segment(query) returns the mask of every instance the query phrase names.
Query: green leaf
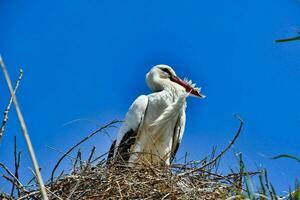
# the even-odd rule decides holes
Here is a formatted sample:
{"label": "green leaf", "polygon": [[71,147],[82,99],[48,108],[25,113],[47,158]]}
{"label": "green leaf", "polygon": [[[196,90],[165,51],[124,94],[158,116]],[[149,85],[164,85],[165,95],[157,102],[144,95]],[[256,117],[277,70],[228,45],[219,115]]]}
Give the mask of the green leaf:
{"label": "green leaf", "polygon": [[277,156],[271,158],[271,159],[275,159],[286,158],[292,159],[300,163],[300,158],[298,158],[294,156],[286,154],[282,154]]}
{"label": "green leaf", "polygon": [[263,178],[262,174],[259,174],[259,179],[261,187],[261,195],[262,193],[265,197],[266,195],[266,190],[264,184]]}
{"label": "green leaf", "polygon": [[277,196],[275,189],[272,184],[270,184],[272,191],[274,199],[277,200],[278,199]]}
{"label": "green leaf", "polygon": [[300,36],[297,36],[295,37],[283,39],[276,40],[274,41],[278,43],[283,42],[287,42],[291,41],[300,40]]}

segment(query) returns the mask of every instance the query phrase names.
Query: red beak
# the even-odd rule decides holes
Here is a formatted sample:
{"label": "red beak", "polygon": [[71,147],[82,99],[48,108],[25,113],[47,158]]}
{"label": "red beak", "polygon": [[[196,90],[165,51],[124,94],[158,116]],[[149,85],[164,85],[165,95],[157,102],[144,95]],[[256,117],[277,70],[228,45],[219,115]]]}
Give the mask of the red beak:
{"label": "red beak", "polygon": [[187,82],[175,76],[173,76],[169,79],[172,81],[180,85],[185,88],[186,92],[192,94],[194,96],[202,98],[205,98],[205,95],[201,94],[199,89],[192,86]]}

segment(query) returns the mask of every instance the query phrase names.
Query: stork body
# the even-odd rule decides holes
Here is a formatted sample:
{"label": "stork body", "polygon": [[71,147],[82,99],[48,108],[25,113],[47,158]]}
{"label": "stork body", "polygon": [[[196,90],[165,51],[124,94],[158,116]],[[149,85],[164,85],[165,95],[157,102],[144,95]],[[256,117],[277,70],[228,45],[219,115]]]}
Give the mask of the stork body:
{"label": "stork body", "polygon": [[117,160],[122,161],[126,161],[130,163],[139,162],[145,162],[165,164],[169,165],[175,156],[182,138],[185,126],[185,121],[186,97],[191,94],[201,97],[203,97],[199,89],[195,88],[192,84],[178,78],[173,70],[169,66],[163,65],[157,65],[150,70],[146,77],[147,84],[153,92],[152,94],[139,96],[130,107],[127,113],[123,124],[119,131],[117,139],[114,142],[110,150],[109,157],[109,161],[113,157]]}

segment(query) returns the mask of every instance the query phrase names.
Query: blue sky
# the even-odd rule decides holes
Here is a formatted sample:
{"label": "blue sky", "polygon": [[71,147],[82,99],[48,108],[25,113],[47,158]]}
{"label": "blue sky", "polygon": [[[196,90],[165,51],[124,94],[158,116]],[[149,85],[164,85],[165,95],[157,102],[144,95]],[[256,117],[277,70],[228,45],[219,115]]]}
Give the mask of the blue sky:
{"label": "blue sky", "polygon": [[[189,159],[200,159],[211,152],[212,146],[217,146],[219,150],[225,147],[233,136],[238,126],[238,121],[232,117],[237,113],[244,119],[245,125],[241,136],[233,148],[221,162],[221,170],[225,171],[236,166],[234,153],[242,152],[249,170],[254,170],[259,166],[266,167],[275,186],[282,191],[286,189],[299,175],[299,164],[289,160],[269,160],[270,156],[285,153],[300,156],[300,103],[300,42],[276,44],[273,40],[294,36],[299,30],[300,12],[300,2],[296,0],[274,0],[182,1],[167,0],[163,1],[77,1],[58,0],[48,1],[11,1],[5,0],[0,2],[0,51],[11,75],[12,79],[16,79],[20,67],[24,68],[24,77],[17,95],[20,102],[44,177],[48,178],[50,173],[60,154],[46,147],[51,146],[63,151],[99,126],[114,119],[122,119],[131,103],[138,95],[150,93],[145,83],[145,74],[154,65],[162,63],[172,66],[180,77],[188,77],[202,87],[203,91],[208,97],[203,100],[192,98],[188,99],[186,131],[178,154],[178,158],[188,151]],[[23,154],[22,171],[23,179],[28,179],[30,163],[14,112],[11,112],[10,119],[0,150],[0,160],[12,166],[13,135],[17,135]],[[110,144],[110,138],[103,134],[96,137],[80,147],[87,155],[94,144],[99,154],[105,152]],[[9,97],[3,76],[0,76],[0,109],[2,113]],[[110,129],[111,138],[116,137],[117,129]],[[62,168],[70,168],[70,161],[64,161]],[[65,124],[76,119],[83,119],[75,123]],[[0,187],[7,188],[0,179]]]}

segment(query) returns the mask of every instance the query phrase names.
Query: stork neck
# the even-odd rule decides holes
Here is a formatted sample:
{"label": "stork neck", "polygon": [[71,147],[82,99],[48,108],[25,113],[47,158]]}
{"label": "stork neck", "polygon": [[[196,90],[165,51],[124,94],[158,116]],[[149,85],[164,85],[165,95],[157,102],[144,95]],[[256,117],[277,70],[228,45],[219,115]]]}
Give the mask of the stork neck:
{"label": "stork neck", "polygon": [[164,87],[164,91],[168,92],[173,98],[173,101],[177,100],[177,99],[182,97],[182,96],[186,94],[186,92],[184,88],[183,88],[179,85],[175,83],[173,83],[171,84],[165,85]]}

